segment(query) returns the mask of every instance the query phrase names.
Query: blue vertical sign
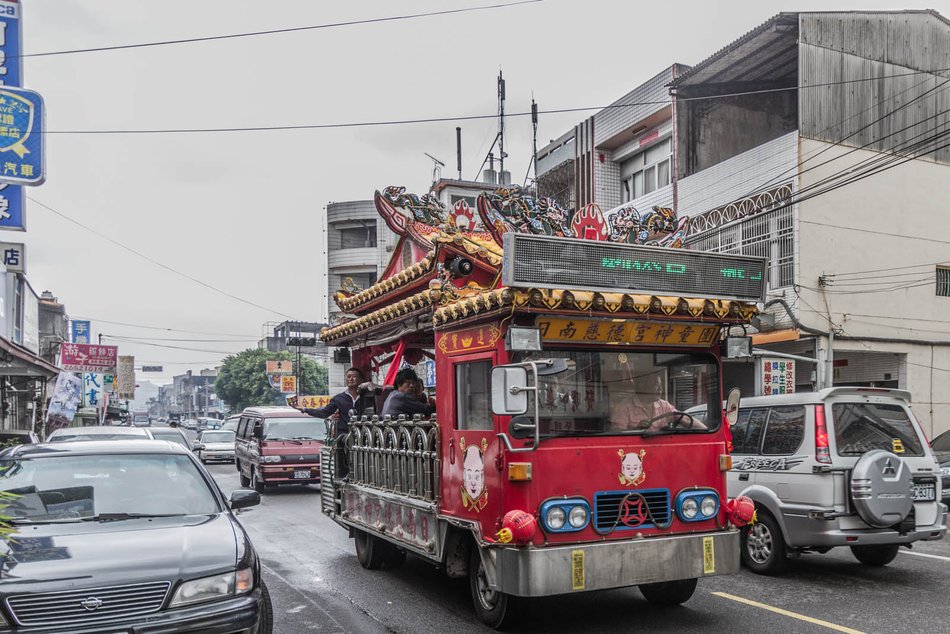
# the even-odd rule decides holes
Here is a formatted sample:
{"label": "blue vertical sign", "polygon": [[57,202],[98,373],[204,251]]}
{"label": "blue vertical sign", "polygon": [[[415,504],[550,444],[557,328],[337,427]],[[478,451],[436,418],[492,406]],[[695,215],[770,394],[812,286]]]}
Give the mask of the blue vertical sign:
{"label": "blue vertical sign", "polygon": [[90,338],[91,326],[90,321],[76,320],[71,320],[71,343],[82,344],[90,344]]}
{"label": "blue vertical sign", "polygon": [[45,178],[44,147],[44,106],[42,97],[34,91],[18,88],[2,87],[0,91],[0,181],[8,183],[18,183],[35,186],[41,184]]}
{"label": "blue vertical sign", "polygon": [[[22,86],[21,34],[20,5],[16,0],[0,0],[0,85],[18,87]],[[20,185],[0,184],[0,230],[12,230],[25,231],[24,204],[24,192]]]}

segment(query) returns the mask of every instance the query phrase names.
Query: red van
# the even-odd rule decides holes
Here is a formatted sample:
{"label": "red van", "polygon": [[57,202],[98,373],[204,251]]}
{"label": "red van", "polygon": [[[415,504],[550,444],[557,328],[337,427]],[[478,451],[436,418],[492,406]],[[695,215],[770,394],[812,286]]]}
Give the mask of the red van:
{"label": "red van", "polygon": [[324,419],[312,417],[289,407],[254,407],[243,410],[238,424],[235,451],[235,461],[242,486],[251,486],[260,493],[265,492],[265,487],[284,484],[318,484],[320,480],[320,453],[326,433]]}

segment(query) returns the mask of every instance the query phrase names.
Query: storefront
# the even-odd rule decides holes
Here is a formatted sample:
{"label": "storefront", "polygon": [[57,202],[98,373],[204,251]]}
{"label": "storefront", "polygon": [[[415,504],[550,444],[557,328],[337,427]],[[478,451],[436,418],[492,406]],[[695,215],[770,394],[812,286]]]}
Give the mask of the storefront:
{"label": "storefront", "polygon": [[47,384],[50,379],[54,379],[59,372],[58,368],[36,355],[0,336],[0,428],[7,429],[32,430],[42,436],[47,396]]}

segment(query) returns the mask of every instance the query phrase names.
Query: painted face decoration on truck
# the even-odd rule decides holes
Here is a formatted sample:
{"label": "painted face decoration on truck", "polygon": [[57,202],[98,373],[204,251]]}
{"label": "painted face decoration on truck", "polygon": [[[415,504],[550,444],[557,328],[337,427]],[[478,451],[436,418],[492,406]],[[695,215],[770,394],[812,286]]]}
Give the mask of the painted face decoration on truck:
{"label": "painted face decoration on truck", "polygon": [[480,445],[466,445],[464,436],[460,440],[460,446],[463,456],[463,483],[460,489],[460,494],[463,508],[470,511],[479,512],[487,505],[488,497],[488,492],[485,487],[484,476],[484,453],[488,445],[486,438],[482,438]]}
{"label": "painted face decoration on truck", "polygon": [[637,486],[646,480],[646,474],[644,468],[644,459],[646,451],[641,449],[638,453],[626,453],[621,449],[617,451],[621,459],[621,465],[619,477],[620,483],[627,486]]}

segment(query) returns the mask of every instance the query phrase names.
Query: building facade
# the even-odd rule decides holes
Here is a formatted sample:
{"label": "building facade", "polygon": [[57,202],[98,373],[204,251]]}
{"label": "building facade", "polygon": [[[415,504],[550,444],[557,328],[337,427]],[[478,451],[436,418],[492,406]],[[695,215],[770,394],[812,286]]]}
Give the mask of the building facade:
{"label": "building facade", "polygon": [[[728,364],[726,379],[747,393],[772,393],[770,374],[778,364],[789,373],[784,389],[809,390],[834,384],[909,389],[915,412],[930,437],[950,427],[950,328],[945,317],[950,301],[950,221],[940,206],[950,193],[950,146],[945,139],[950,123],[950,22],[934,11],[780,13],[691,68],[674,65],[547,146],[539,157],[539,191],[573,207],[594,201],[606,211],[627,195],[638,210],[669,205],[679,217],[689,217],[687,248],[763,256],[769,260],[766,311],[757,324],[755,360]],[[608,141],[612,128],[651,137],[650,143],[660,143],[668,129],[670,184],[660,151],[645,146],[642,160],[627,165],[627,150]],[[640,106],[621,105],[651,101],[665,90],[669,106],[657,107],[656,128],[642,128]],[[608,111],[625,113],[611,129],[605,122]]]}
{"label": "building facade", "polygon": [[[337,290],[344,287],[364,289],[374,284],[388,263],[397,238],[381,219],[372,200],[333,202],[327,205],[327,249],[325,266],[328,294],[328,318],[331,325],[337,323],[343,315],[333,301],[329,299]],[[343,390],[345,370],[349,365],[348,350],[337,348],[324,349],[327,360],[329,389],[332,394]]]}

